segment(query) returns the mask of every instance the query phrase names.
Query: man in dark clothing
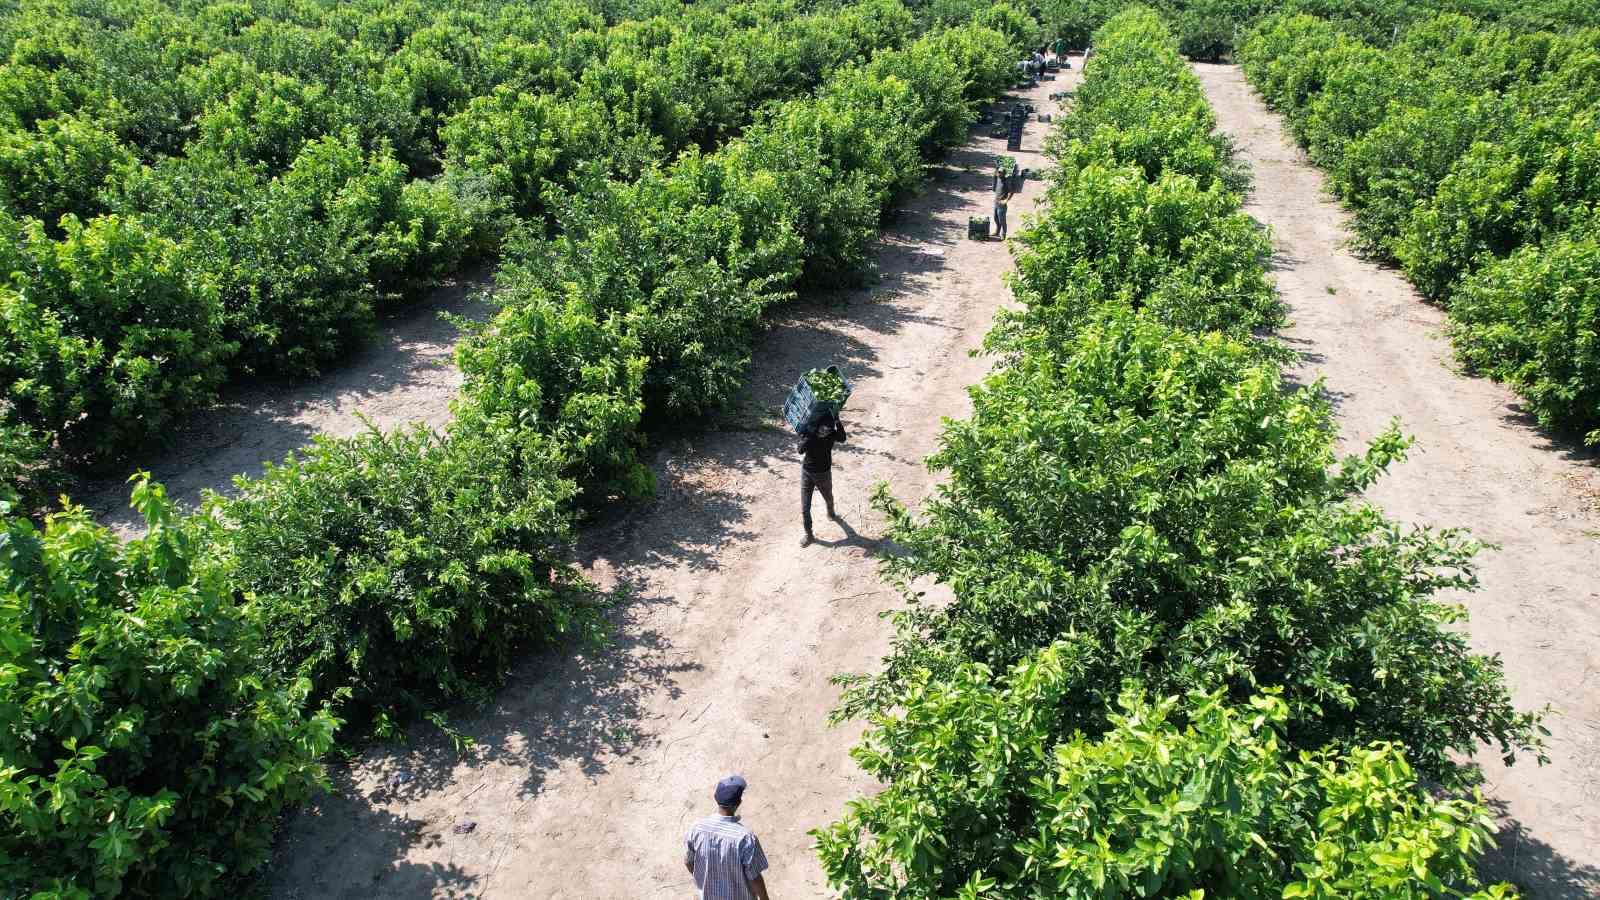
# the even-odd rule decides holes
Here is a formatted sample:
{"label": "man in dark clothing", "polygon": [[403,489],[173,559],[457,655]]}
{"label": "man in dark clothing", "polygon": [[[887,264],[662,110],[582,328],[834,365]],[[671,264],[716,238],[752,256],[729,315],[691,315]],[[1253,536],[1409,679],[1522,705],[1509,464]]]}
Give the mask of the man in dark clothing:
{"label": "man in dark clothing", "polygon": [[811,511],[813,491],[821,492],[830,519],[837,519],[832,491],[831,476],[832,453],[834,445],[846,441],[846,431],[837,416],[829,416],[802,436],[798,449],[803,456],[801,479],[801,509],[805,534],[800,546],[809,546],[814,540]]}

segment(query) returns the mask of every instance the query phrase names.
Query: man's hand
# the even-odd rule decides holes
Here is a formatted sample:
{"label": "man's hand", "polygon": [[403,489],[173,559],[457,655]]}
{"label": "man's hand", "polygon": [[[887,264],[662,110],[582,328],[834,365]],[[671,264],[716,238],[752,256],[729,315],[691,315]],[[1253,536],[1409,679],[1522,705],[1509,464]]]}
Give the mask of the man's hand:
{"label": "man's hand", "polygon": [[757,900],[770,900],[764,881],[763,876],[758,876],[748,882],[751,891]]}

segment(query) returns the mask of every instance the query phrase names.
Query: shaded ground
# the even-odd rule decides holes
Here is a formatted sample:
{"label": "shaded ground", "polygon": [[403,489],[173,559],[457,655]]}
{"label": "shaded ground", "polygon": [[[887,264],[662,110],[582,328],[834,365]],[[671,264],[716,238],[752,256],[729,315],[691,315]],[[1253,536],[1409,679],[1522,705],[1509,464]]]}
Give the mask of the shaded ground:
{"label": "shaded ground", "polygon": [[169,447],[126,467],[126,473],[87,483],[73,498],[91,509],[102,522],[125,536],[142,529],[142,522],[128,506],[127,475],[146,468],[180,504],[195,505],[205,489],[228,492],[235,474],[259,475],[265,461],[278,462],[319,435],[347,436],[365,428],[361,415],[383,430],[413,423],[443,426],[462,379],[451,357],[458,331],[443,315],[481,320],[489,311],[480,294],[491,284],[491,273],[485,271],[467,275],[380,325],[380,334],[312,382],[275,383],[265,380],[234,387],[219,406],[196,412],[178,431]]}
{"label": "shaded ground", "polygon": [[1283,335],[1302,355],[1299,378],[1324,377],[1342,426],[1342,446],[1353,451],[1397,417],[1416,441],[1410,457],[1370,493],[1391,515],[1410,523],[1469,527],[1477,539],[1499,545],[1480,555],[1482,589],[1459,598],[1471,612],[1470,632],[1475,648],[1502,656],[1517,704],[1526,710],[1551,705],[1548,767],[1524,759],[1508,770],[1492,751],[1481,754],[1487,793],[1501,815],[1500,848],[1489,858],[1487,875],[1519,884],[1531,898],[1600,898],[1600,518],[1594,513],[1600,478],[1586,454],[1553,442],[1534,427],[1511,392],[1488,381],[1458,375],[1442,332],[1444,313],[1422,301],[1399,274],[1358,258],[1348,250],[1347,216],[1325,190],[1323,179],[1233,66],[1196,65],[1221,128],[1233,136],[1256,181],[1245,210],[1275,231],[1275,277],[1293,321]]}
{"label": "shaded ground", "polygon": [[[1001,276],[1012,264],[1001,243],[966,241],[967,217],[991,214],[990,168],[1004,141],[976,137],[950,157],[891,227],[877,254],[879,278],[868,288],[795,304],[760,346],[740,408],[723,427],[663,449],[657,461],[660,497],[587,535],[584,562],[596,580],[631,592],[617,614],[617,644],[592,657],[551,656],[527,660],[490,710],[459,724],[478,748],[459,760],[448,747],[376,748],[339,776],[339,790],[294,816],[278,856],[272,891],[281,897],[462,896],[629,898],[684,896],[693,888],[681,865],[682,834],[693,819],[708,813],[710,786],[731,770],[751,779],[744,810],[774,865],[768,878],[776,897],[826,896],[806,831],[832,821],[849,797],[871,786],[846,754],[859,729],[826,727],[826,714],[838,699],[830,675],[872,667],[887,647],[888,628],[878,615],[893,602],[876,574],[881,523],[866,503],[872,484],[885,478],[908,500],[923,496],[932,480],[920,461],[934,449],[940,418],[967,412],[966,386],[980,380],[989,363],[969,356],[1009,295]],[[834,485],[843,522],[829,522],[817,509],[819,545],[799,548],[798,459],[777,409],[799,373],[826,360],[841,363],[856,385],[845,417],[851,441],[837,452]],[[1037,170],[1045,126],[1030,122],[1018,161]],[[1075,71],[1029,92],[1040,112],[1056,111],[1046,95],[1069,86]],[[1010,211],[1014,229],[1042,188],[1033,180]]]}

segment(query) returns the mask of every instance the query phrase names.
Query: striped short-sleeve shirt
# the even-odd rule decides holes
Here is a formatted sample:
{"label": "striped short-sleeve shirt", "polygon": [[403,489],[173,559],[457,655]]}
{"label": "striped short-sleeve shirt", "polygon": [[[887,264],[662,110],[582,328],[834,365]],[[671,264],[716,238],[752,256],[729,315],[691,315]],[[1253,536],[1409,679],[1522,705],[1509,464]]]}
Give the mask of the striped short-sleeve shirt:
{"label": "striped short-sleeve shirt", "polygon": [[695,882],[700,900],[755,900],[748,882],[761,875],[769,866],[757,837],[734,816],[717,815],[703,819],[693,824],[686,837],[685,863],[693,867]]}

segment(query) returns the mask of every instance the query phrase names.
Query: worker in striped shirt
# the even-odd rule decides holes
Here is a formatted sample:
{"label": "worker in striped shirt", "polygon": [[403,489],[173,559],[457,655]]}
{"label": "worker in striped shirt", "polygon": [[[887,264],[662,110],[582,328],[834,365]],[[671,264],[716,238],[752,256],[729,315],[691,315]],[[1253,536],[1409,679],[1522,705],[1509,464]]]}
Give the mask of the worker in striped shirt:
{"label": "worker in striped shirt", "polygon": [[733,775],[721,780],[713,793],[720,814],[702,819],[693,825],[686,836],[685,865],[694,878],[700,900],[770,900],[762,875],[769,865],[758,839],[752,831],[739,822],[738,811],[747,782],[741,776]]}

